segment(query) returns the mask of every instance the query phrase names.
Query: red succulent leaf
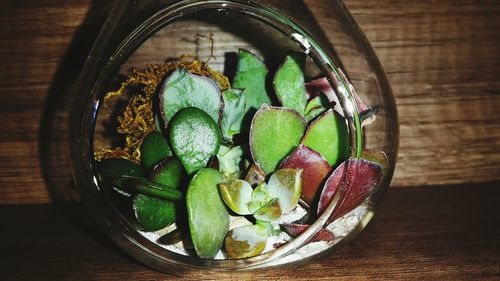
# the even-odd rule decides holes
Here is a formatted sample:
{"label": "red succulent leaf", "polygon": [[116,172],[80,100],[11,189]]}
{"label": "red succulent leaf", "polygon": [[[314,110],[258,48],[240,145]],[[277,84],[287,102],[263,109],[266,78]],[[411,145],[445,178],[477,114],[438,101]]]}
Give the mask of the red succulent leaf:
{"label": "red succulent leaf", "polygon": [[332,221],[346,214],[358,206],[375,191],[382,176],[382,170],[379,164],[363,159],[350,158],[337,167],[327,180],[322,191],[318,205],[317,215],[321,215],[325,210],[332,199],[343,185],[344,191],[339,200],[339,203],[335,209],[330,219]]}
{"label": "red succulent leaf", "polygon": [[295,169],[302,169],[303,171],[302,199],[309,205],[312,203],[319,188],[331,171],[331,167],[326,159],[318,152],[308,147],[301,144],[286,158],[283,161],[280,166],[280,169],[290,168]]}
{"label": "red succulent leaf", "polygon": [[[297,237],[298,236],[306,230],[310,225],[300,224],[295,224],[291,223],[293,224],[286,224],[282,225],[282,229],[288,234],[293,237]],[[332,241],[336,238],[335,237],[333,233],[327,229],[322,229],[312,237],[308,242],[327,241]]]}

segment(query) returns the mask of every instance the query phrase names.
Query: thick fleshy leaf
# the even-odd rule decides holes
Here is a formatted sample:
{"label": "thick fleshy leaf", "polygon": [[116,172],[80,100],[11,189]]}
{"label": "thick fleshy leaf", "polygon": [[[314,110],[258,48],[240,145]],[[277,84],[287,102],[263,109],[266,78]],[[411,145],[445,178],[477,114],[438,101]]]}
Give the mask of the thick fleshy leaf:
{"label": "thick fleshy leaf", "polygon": [[318,205],[318,215],[322,214],[332,199],[344,184],[344,191],[335,210],[330,219],[332,221],[346,214],[358,206],[374,192],[380,181],[382,174],[382,170],[379,164],[363,159],[350,158],[336,168],[327,180],[322,191]]}
{"label": "thick fleshy leaf", "polygon": [[225,176],[223,177],[227,180],[237,179],[240,178],[243,161],[243,151],[240,146],[230,147],[221,145],[217,154],[218,166],[220,171]]}
{"label": "thick fleshy leaf", "polygon": [[147,170],[149,170],[157,164],[163,159],[167,157],[172,156],[172,152],[170,149],[167,139],[159,132],[153,131],[146,136],[143,141],[140,148],[141,156],[141,160],[143,167]]}
{"label": "thick fleshy leaf", "polygon": [[219,194],[217,185],[223,182],[223,178],[222,174],[215,170],[209,168],[205,168],[196,173],[189,184],[186,197],[186,202],[189,227],[192,241],[197,254],[201,258],[210,259],[215,257],[222,245],[229,226],[229,214]]}
{"label": "thick fleshy leaf", "polygon": [[261,221],[272,221],[276,220],[280,218],[282,214],[282,209],[281,207],[279,198],[273,198],[262,207],[253,214],[254,218]]}
{"label": "thick fleshy leaf", "polygon": [[182,192],[172,187],[150,181],[144,178],[139,177],[125,176],[121,176],[119,177],[115,177],[110,180],[110,183],[114,185],[118,189],[128,193],[139,193],[162,199],[177,201],[181,200],[183,196]]}
{"label": "thick fleshy leaf", "polygon": [[314,150],[303,145],[299,145],[280,165],[280,169],[288,168],[291,169],[303,169],[302,198],[309,205],[312,203],[319,188],[323,183],[325,179],[331,171],[331,167],[326,159]]}
{"label": "thick fleshy leaf", "polygon": [[320,96],[317,96],[310,100],[306,106],[305,113],[305,117],[307,122],[308,122],[314,119],[323,113],[328,109],[329,105],[327,98],[323,95]]}
{"label": "thick fleshy leaf", "polygon": [[174,157],[167,157],[158,163],[152,170],[148,177],[150,181],[168,186],[177,189],[179,186],[183,178],[185,172],[181,162],[178,158]]}
{"label": "thick fleshy leaf", "polygon": [[227,141],[232,141],[233,135],[238,134],[242,130],[243,120],[246,113],[245,96],[243,90],[235,89],[226,89],[222,94],[224,102],[224,108],[221,123],[221,130],[224,137]]}
{"label": "thick fleshy leaf", "polygon": [[205,112],[218,124],[221,112],[223,107],[223,103],[220,91],[217,85],[212,79],[202,76],[192,74],[183,68],[181,68],[172,72],[165,80],[159,94],[159,103],[164,125],[167,126],[174,115],[180,110],[184,108],[193,107],[199,108]]}
{"label": "thick fleshy leaf", "polygon": [[263,252],[266,246],[267,242],[267,231],[265,227],[258,225],[245,225],[233,229],[228,232],[224,242],[226,251],[230,259],[235,259],[252,257],[258,255]]}
{"label": "thick fleshy leaf", "polygon": [[191,174],[207,166],[208,162],[212,156],[218,152],[221,141],[220,133],[217,125],[213,119],[206,113],[198,108],[191,107],[180,110],[173,118],[170,125],[170,142],[176,155],[182,163],[188,174]]}
{"label": "thick fleshy leaf", "polygon": [[115,158],[100,160],[96,165],[99,172],[104,181],[108,184],[111,189],[115,191],[109,194],[113,201],[120,208],[130,208],[130,200],[135,191],[125,187],[118,185],[116,179],[123,176],[128,176],[144,178],[145,176],[145,171],[143,167],[127,159]]}
{"label": "thick fleshy leaf", "polygon": [[254,213],[267,204],[272,198],[273,197],[270,197],[268,188],[266,182],[262,182],[253,190],[252,194],[252,198],[250,202],[248,204],[248,208],[251,213]]}
{"label": "thick fleshy leaf", "polygon": [[109,159],[104,159],[97,163],[98,170],[101,176],[105,178],[113,177],[126,176],[145,177],[145,172],[143,168],[139,165],[131,161],[126,159],[116,158],[111,158]]}
{"label": "thick fleshy leaf", "polygon": [[266,174],[274,171],[282,160],[298,145],[305,129],[305,121],[302,116],[293,110],[281,107],[274,107],[263,105],[254,116],[252,122],[250,130],[250,150],[254,161]]}
{"label": "thick fleshy leaf", "polygon": [[271,198],[278,198],[281,208],[283,214],[287,213],[294,208],[297,204],[299,200],[302,190],[302,184],[303,176],[302,169],[281,169],[273,173],[270,178],[268,182],[268,193]]}
{"label": "thick fleshy leaf", "polygon": [[289,108],[295,110],[301,114],[304,114],[307,101],[306,92],[304,82],[304,72],[303,72],[305,61],[305,53],[290,53],[285,59],[284,61],[277,71],[274,77],[273,84],[276,94],[283,107]]}
{"label": "thick fleshy leaf", "polygon": [[349,137],[346,124],[344,118],[336,112],[330,109],[315,120],[308,126],[301,143],[310,148],[320,153],[324,157],[326,158],[330,165],[335,167],[337,165],[348,158],[349,154]]}
{"label": "thick fleshy leaf", "polygon": [[240,215],[249,215],[253,213],[248,210],[248,205],[252,198],[252,194],[253,190],[250,184],[243,180],[238,179],[227,182],[221,183],[218,186],[220,195],[225,203],[231,210]]}
{"label": "thick fleshy leaf", "polygon": [[233,80],[232,87],[240,89],[245,89],[245,98],[247,110],[252,108],[256,110],[260,108],[262,104],[272,104],[266,89],[266,77],[268,73],[268,69],[260,58],[248,51],[243,49],[240,49],[238,54],[239,58],[234,79]]}
{"label": "thick fleshy leaf", "polygon": [[[284,231],[292,237],[296,237],[303,233],[309,226],[310,225],[298,224],[283,224],[281,226],[283,230]],[[332,241],[335,239],[335,235],[330,231],[326,229],[322,229],[312,237],[309,241],[310,242],[323,241]]]}
{"label": "thick fleshy leaf", "polygon": [[175,205],[173,202],[141,194],[135,196],[133,203],[133,207],[136,218],[139,223],[145,231],[156,231],[166,227],[170,225],[176,221],[176,212]]}

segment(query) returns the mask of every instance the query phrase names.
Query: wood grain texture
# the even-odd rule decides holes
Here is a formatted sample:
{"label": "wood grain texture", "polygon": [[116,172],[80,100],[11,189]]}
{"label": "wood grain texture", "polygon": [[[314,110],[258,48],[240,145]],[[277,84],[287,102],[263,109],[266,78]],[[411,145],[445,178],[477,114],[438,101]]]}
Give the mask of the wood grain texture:
{"label": "wood grain texture", "polygon": [[[432,1],[346,0],[347,5],[372,44],[386,70],[396,98],[400,117],[400,152],[393,185],[402,187],[470,182],[485,182],[500,179],[500,63],[500,34],[497,29],[500,18],[500,3],[496,1]],[[67,117],[69,100],[65,94],[71,88],[95,37],[111,5],[111,1],[64,1],[44,0],[40,1],[3,1],[0,5],[0,116],[0,203],[39,203],[78,199],[71,177],[66,156]],[[311,11],[318,13],[327,8],[313,1]]]}
{"label": "wood grain texture", "polygon": [[375,49],[387,73],[396,98],[400,121],[400,151],[393,186],[406,186],[475,182],[497,179],[500,168],[500,79],[500,35],[495,28],[500,20],[500,6],[497,1],[356,1],[345,1]]}
{"label": "wood grain texture", "polygon": [[7,227],[0,232],[1,247],[0,256],[0,280],[201,280],[442,280],[497,280],[500,276],[500,216],[500,182],[472,186],[466,185],[441,187],[390,189],[372,221],[356,240],[330,255],[303,266],[257,272],[228,272],[192,271],[185,279],[154,271],[136,262],[115,246],[89,218],[82,205],[76,203],[67,206],[45,205],[0,205],[0,219]]}

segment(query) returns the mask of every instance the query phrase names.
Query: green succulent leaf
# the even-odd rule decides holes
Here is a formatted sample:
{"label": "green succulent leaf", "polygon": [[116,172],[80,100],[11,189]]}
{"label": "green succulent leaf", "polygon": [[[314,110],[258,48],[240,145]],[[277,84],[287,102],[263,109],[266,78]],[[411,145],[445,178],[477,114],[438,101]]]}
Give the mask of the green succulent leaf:
{"label": "green succulent leaf", "polygon": [[175,153],[183,165],[189,175],[207,166],[210,158],[218,152],[220,146],[221,140],[220,132],[216,123],[208,114],[197,108],[191,107],[180,110],[172,119],[170,126],[170,142]]}
{"label": "green succulent leaf", "polygon": [[221,145],[217,154],[217,158],[219,163],[219,169],[222,173],[226,180],[238,179],[241,175],[241,171],[243,163],[243,149],[239,146],[231,147],[233,148],[227,146]]}
{"label": "green succulent leaf", "polygon": [[172,187],[150,181],[144,178],[129,176],[121,176],[119,177],[113,177],[110,182],[118,189],[128,193],[132,193],[134,192],[143,194],[162,199],[177,201],[179,201],[183,196],[182,192]]}
{"label": "green succulent leaf", "polygon": [[254,116],[251,124],[249,141],[250,145],[250,149],[254,162],[267,174],[273,172],[278,166],[281,161],[295,149],[300,142],[304,132],[306,123],[303,117],[295,111],[284,107],[275,107],[263,105]]}
{"label": "green succulent leaf", "polygon": [[239,57],[234,79],[233,80],[232,87],[241,89],[245,89],[246,108],[256,110],[261,107],[262,104],[271,104],[271,101],[266,89],[266,77],[268,73],[268,69],[260,58],[248,51],[240,48],[238,55]]}
{"label": "green succulent leaf", "polygon": [[274,77],[273,83],[276,94],[282,105],[283,106],[295,110],[301,114],[304,114],[307,101],[304,77],[305,53],[297,53],[293,52],[288,55],[287,56],[282,64],[277,71]]}
{"label": "green succulent leaf", "polygon": [[325,157],[331,166],[335,167],[348,158],[349,154],[349,137],[345,120],[341,115],[332,109],[330,109],[313,121],[308,127],[301,142],[306,146],[320,153],[324,157]]}
{"label": "green succulent leaf", "polygon": [[245,96],[244,91],[237,89],[226,89],[222,94],[224,102],[224,107],[221,124],[221,128],[224,138],[228,141],[232,141],[232,136],[241,132],[243,123],[243,119],[246,113]]}
{"label": "green succulent leaf", "polygon": [[267,242],[267,232],[266,228],[260,225],[246,225],[244,226],[237,227],[228,232],[224,243],[227,254],[230,259],[236,259],[252,257],[258,255],[263,252],[266,246]]}
{"label": "green succulent leaf", "polygon": [[272,221],[276,220],[280,218],[282,214],[282,209],[281,207],[279,198],[273,198],[268,202],[261,208],[254,213],[253,215],[256,220],[265,221]]}
{"label": "green succulent leaf", "polygon": [[266,183],[262,182],[253,190],[252,194],[252,198],[250,202],[248,204],[248,208],[251,213],[254,213],[260,209],[268,203],[272,198],[273,197],[270,197],[268,188]]}
{"label": "green succulent leaf", "polygon": [[158,163],[152,170],[148,177],[150,181],[157,183],[165,185],[175,189],[179,188],[181,182],[185,172],[181,162],[178,158],[174,157],[167,157]]}
{"label": "green succulent leaf", "polygon": [[176,210],[175,205],[173,202],[141,194],[137,194],[133,201],[133,207],[136,218],[139,223],[145,231],[156,231],[170,225],[176,221]]}
{"label": "green succulent leaf", "polygon": [[314,119],[323,113],[328,109],[329,105],[328,99],[323,95],[319,95],[321,96],[317,96],[310,100],[306,106],[305,111],[305,117],[307,122],[308,122]]}
{"label": "green succulent leaf", "polygon": [[140,148],[142,165],[146,170],[150,170],[154,166],[160,162],[163,158],[167,157],[172,156],[172,151],[171,151],[167,140],[159,131],[154,131],[145,136]]}
{"label": "green succulent leaf", "polygon": [[222,183],[218,185],[219,191],[223,200],[230,209],[236,213],[240,215],[249,215],[253,213],[248,210],[248,204],[252,198],[252,194],[253,190],[249,183],[243,180],[238,179],[231,181]]}
{"label": "green succulent leaf", "polygon": [[197,254],[200,258],[209,259],[214,258],[222,246],[225,237],[229,227],[229,214],[219,194],[218,185],[223,182],[223,176],[216,170],[209,168],[205,168],[196,173],[189,184],[186,197],[186,201],[189,227],[192,241]]}
{"label": "green succulent leaf", "polygon": [[287,213],[295,207],[299,201],[302,190],[302,169],[281,169],[273,173],[270,178],[268,182],[268,192],[270,197],[279,199],[279,203],[281,207],[283,214]]}
{"label": "green succulent leaf", "polygon": [[160,101],[159,102],[164,125],[168,126],[169,122],[178,111],[184,108],[193,107],[198,108],[207,113],[217,124],[223,105],[223,103],[220,91],[216,83],[211,79],[207,77],[192,74],[183,68],[181,68],[172,72],[165,80],[159,94]]}
{"label": "green succulent leaf", "polygon": [[104,159],[97,163],[98,170],[101,175],[106,178],[110,177],[127,176],[144,177],[145,173],[144,169],[139,165],[131,161],[126,159],[116,158],[111,158],[109,159]]}

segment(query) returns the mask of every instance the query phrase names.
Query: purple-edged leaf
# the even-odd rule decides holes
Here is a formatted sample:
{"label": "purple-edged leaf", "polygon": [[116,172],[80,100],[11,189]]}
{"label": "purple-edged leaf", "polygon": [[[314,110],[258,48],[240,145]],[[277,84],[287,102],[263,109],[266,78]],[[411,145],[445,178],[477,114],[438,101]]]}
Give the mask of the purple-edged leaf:
{"label": "purple-edged leaf", "polygon": [[379,164],[363,159],[358,159],[350,158],[336,168],[327,180],[322,191],[318,205],[317,215],[321,215],[328,206],[335,195],[344,184],[344,192],[330,219],[332,221],[346,214],[358,206],[373,193],[378,185],[382,175],[382,170]]}
{"label": "purple-edged leaf", "polygon": [[250,130],[249,141],[251,154],[254,161],[266,174],[274,171],[282,160],[297,147],[301,139],[305,129],[305,120],[300,114],[293,110],[286,108],[263,105],[253,117]]}
{"label": "purple-edged leaf", "polygon": [[338,102],[338,100],[333,89],[332,88],[326,77],[322,77],[311,81],[306,83],[305,84],[306,91],[306,95],[309,101],[315,97],[323,95],[327,97],[330,102]]}
{"label": "purple-edged leaf", "polygon": [[164,126],[167,126],[172,117],[180,110],[184,108],[193,107],[199,108],[209,115],[218,124],[223,107],[223,102],[220,90],[217,85],[212,79],[202,76],[191,74],[186,69],[180,68],[172,72],[165,80],[159,93],[159,104]]}
{"label": "purple-edged leaf", "polygon": [[176,189],[178,188],[185,173],[184,169],[180,160],[173,156],[165,158],[158,163],[152,170],[148,176],[148,179],[153,182],[165,185]]}
{"label": "purple-edged leaf", "polygon": [[302,198],[306,203],[311,204],[320,186],[331,171],[331,167],[326,159],[316,151],[303,145],[299,145],[280,165],[280,169],[288,168],[291,169],[302,169],[303,171]]}

